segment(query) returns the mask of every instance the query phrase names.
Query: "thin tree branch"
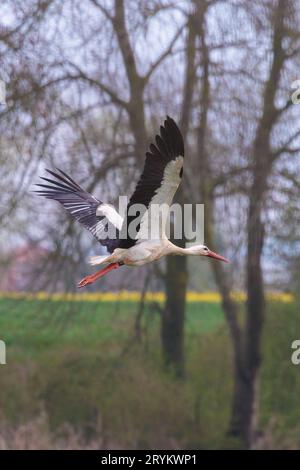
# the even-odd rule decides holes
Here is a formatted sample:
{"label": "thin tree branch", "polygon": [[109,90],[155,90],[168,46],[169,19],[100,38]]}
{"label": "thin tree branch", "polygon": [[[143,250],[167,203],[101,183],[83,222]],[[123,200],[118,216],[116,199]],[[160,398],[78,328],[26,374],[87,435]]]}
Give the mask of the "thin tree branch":
{"label": "thin tree branch", "polygon": [[165,50],[156,60],[150,67],[149,71],[144,75],[143,79],[145,84],[148,82],[151,76],[155,71],[161,64],[172,52],[174,46],[180,36],[185,28],[186,28],[187,24],[185,22],[179,29],[176,33],[168,46]]}

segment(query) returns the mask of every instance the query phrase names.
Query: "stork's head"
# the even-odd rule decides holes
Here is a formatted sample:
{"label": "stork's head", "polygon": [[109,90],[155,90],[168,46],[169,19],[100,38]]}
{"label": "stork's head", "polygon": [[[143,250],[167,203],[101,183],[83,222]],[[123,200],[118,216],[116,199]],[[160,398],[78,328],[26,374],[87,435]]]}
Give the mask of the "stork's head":
{"label": "stork's head", "polygon": [[229,263],[230,261],[224,257],[210,250],[207,246],[203,245],[196,245],[190,248],[190,250],[192,250],[194,255],[204,256],[216,259],[222,261],[226,263]]}

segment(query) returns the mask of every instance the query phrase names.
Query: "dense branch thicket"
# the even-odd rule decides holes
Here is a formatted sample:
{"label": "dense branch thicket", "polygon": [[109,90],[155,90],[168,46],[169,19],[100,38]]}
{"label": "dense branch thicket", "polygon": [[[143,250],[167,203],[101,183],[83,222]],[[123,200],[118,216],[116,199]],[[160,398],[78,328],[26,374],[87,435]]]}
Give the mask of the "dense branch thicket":
{"label": "dense branch thicket", "polygon": [[[166,307],[162,310],[162,340],[165,359],[182,376],[184,372],[184,320],[185,294],[188,286],[198,289],[218,288],[231,335],[234,354],[235,383],[230,431],[250,447],[255,439],[254,413],[261,356],[261,337],[264,314],[264,291],[266,285],[286,287],[287,271],[298,272],[299,248],[297,233],[299,222],[300,167],[299,162],[300,143],[299,106],[291,101],[292,83],[299,78],[300,54],[300,10],[297,0],[237,1],[223,2],[218,0],[184,1],[65,0],[22,1],[3,0],[0,7],[0,78],[6,82],[7,102],[0,110],[1,263],[6,267],[15,260],[14,253],[24,246],[39,247],[44,253],[26,275],[27,282],[23,289],[73,289],[84,268],[84,261],[91,252],[99,249],[61,210],[50,203],[38,200],[28,191],[45,166],[58,166],[71,173],[78,182],[104,200],[114,202],[119,194],[130,194],[143,163],[144,155],[150,137],[168,113],[180,123],[186,143],[186,164],[183,183],[176,200],[205,203],[205,242],[233,260],[230,268],[213,263],[173,258],[158,266],[152,288],[165,288],[167,295]],[[248,292],[245,327],[241,329],[237,316],[238,308],[231,298],[232,287]],[[119,287],[133,286],[140,289],[149,276],[145,268],[142,276],[133,273],[117,278]],[[109,280],[102,283],[102,288],[111,288]]]}

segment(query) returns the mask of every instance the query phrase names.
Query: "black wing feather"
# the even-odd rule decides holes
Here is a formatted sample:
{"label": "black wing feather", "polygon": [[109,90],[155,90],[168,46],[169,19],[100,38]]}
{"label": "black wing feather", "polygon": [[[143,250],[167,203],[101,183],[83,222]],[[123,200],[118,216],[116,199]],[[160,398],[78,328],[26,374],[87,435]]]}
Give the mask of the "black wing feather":
{"label": "black wing feather", "polygon": [[[105,215],[97,215],[97,210],[103,203],[83,189],[70,177],[66,173],[59,169],[60,174],[48,169],[45,170],[56,179],[52,179],[44,177],[40,178],[50,184],[36,184],[41,190],[34,191],[39,195],[60,202],[70,214],[92,233],[95,238],[112,253],[118,244],[118,239],[112,239],[108,237],[104,238],[100,234],[105,230],[109,232],[109,223]],[[115,229],[116,235],[118,235],[118,230]]]}
{"label": "black wing feather", "polygon": [[[131,206],[135,204],[143,204],[146,210],[148,209],[152,199],[161,185],[164,177],[164,172],[168,163],[180,156],[184,157],[184,144],[182,135],[178,127],[173,119],[167,116],[163,126],[160,127],[160,135],[157,135],[155,139],[156,144],[150,143],[149,150],[146,154],[146,158],[144,168],[136,188],[129,201],[127,208],[127,216],[124,221],[122,229],[122,236],[119,243],[119,248],[128,248],[134,245],[138,240],[129,236],[128,229],[131,222],[136,219],[136,216],[130,216],[128,212]],[[178,176],[182,178],[182,167]],[[143,214],[141,214],[137,217],[141,218]],[[139,230],[139,226],[137,226],[137,231]]]}

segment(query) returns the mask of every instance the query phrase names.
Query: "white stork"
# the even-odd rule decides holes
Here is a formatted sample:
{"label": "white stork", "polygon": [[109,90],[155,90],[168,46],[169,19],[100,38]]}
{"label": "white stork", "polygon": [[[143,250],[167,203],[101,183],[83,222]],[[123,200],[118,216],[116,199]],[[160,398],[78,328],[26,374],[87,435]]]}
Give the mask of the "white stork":
{"label": "white stork", "polygon": [[[69,176],[63,170],[58,170],[59,174],[47,169],[47,172],[56,179],[43,178],[48,184],[38,184],[42,189],[36,191],[39,195],[55,200],[61,203],[69,213],[91,232],[100,243],[107,248],[109,255],[92,257],[90,263],[94,265],[107,264],[105,268],[90,275],[81,280],[77,287],[82,288],[92,283],[112,270],[124,265],[139,266],[155,261],[166,255],[191,255],[208,257],[227,262],[226,258],[213,252],[203,244],[185,248],[178,247],[169,241],[163,228],[160,232],[160,236],[153,239],[139,236],[148,223],[151,207],[164,204],[171,205],[175,193],[180,183],[183,171],[184,145],[182,135],[174,120],[167,116],[164,125],[160,127],[160,135],[156,135],[156,145],[151,144],[147,153],[143,171],[135,190],[131,197],[127,206],[127,216],[124,220],[113,206],[102,202],[84,190]],[[141,218],[134,236],[130,236],[128,232],[129,223],[137,217],[131,215],[130,208],[135,204],[143,204],[146,211]],[[115,238],[103,237],[103,232],[110,226],[114,228],[116,234]],[[156,223],[160,223],[156,217]]]}

